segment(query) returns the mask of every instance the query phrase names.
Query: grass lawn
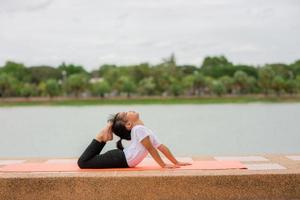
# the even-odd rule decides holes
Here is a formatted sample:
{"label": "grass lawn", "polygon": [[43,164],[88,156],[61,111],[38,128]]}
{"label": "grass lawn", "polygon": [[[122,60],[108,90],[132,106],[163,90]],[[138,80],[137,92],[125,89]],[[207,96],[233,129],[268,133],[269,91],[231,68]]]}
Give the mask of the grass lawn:
{"label": "grass lawn", "polygon": [[41,105],[62,106],[78,106],[101,105],[121,105],[140,104],[144,105],[155,104],[212,104],[221,103],[219,104],[228,103],[246,103],[259,102],[270,103],[293,102],[300,102],[300,96],[274,96],[252,95],[243,96],[227,96],[219,97],[215,96],[195,97],[133,97],[128,99],[123,97],[117,98],[76,98],[52,98],[54,99],[36,97],[30,98],[0,98],[0,107],[21,106],[37,106]]}

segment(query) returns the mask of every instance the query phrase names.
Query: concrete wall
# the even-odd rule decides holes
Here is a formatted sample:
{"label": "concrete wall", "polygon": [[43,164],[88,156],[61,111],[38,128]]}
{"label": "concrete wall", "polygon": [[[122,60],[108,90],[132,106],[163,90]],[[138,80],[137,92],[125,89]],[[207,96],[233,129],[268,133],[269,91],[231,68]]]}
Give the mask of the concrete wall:
{"label": "concrete wall", "polygon": [[270,200],[275,199],[300,199],[300,174],[257,174],[253,175],[230,175],[198,176],[120,176],[109,176],[93,177],[89,176],[55,177],[0,177],[0,200],[30,200],[34,199],[43,200],[53,199],[92,200],[99,200],[103,199],[108,200],[138,200],[142,199],[149,200],[154,200],[158,199],[165,200],[185,200],[192,199],[217,200],[224,199],[229,200],[233,199],[250,200],[255,199],[259,200],[266,199]]}

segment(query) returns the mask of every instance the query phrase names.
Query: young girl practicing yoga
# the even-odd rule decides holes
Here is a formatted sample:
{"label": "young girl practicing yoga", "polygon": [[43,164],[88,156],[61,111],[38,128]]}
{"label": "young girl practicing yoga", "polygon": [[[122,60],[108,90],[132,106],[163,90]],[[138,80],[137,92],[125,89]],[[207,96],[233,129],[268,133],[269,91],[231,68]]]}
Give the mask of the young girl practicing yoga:
{"label": "young girl practicing yoga", "polygon": [[[158,141],[157,136],[150,129],[145,126],[143,122],[139,117],[139,113],[132,111],[126,112],[118,112],[110,117],[107,124],[96,136],[78,159],[77,163],[80,168],[123,168],[134,167],[137,165],[150,153],[156,162],[163,168],[177,168],[186,165],[191,165],[191,163],[183,162],[178,161],[172,154],[168,148],[168,147]],[[113,138],[113,133],[121,138],[117,143],[117,149],[110,150],[100,155],[100,153],[107,141],[112,140]],[[161,158],[157,150],[158,148],[174,165],[165,163]],[[122,139],[131,140],[131,144],[127,147],[123,148],[121,141]]]}

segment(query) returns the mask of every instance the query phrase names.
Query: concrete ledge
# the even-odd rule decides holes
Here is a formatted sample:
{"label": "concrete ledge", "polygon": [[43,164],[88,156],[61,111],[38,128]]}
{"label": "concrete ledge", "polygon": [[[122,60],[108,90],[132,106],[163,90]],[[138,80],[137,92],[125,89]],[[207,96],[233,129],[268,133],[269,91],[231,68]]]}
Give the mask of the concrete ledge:
{"label": "concrete ledge", "polygon": [[[0,199],[7,200],[13,199],[14,200],[41,199],[46,200],[50,199],[95,200],[103,199],[108,200],[129,199],[133,200],[138,199],[161,199],[165,200],[184,199],[203,199],[207,200],[218,199],[244,199],[269,199],[300,199],[300,161],[291,160],[284,155],[261,155],[267,158],[267,161],[254,161],[248,162],[244,161],[243,163],[278,163],[287,169],[267,170],[241,170],[237,169],[231,170],[194,170],[140,171],[131,172],[125,171],[87,172],[57,172],[53,173],[45,172],[17,173],[0,173]],[[194,160],[209,160],[214,158],[210,156],[204,157],[193,157]]]}

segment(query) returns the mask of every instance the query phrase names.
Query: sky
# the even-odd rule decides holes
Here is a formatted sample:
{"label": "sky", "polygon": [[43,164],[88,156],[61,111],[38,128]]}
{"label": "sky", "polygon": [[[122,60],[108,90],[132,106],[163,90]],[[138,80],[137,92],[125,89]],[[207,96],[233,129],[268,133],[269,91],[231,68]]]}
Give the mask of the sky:
{"label": "sky", "polygon": [[48,65],[55,67],[62,63],[82,65],[86,70],[98,69],[102,64],[111,64],[126,65],[147,62],[151,64],[157,64],[174,53],[178,64],[192,64],[199,67],[206,56],[218,56],[223,55],[236,64],[250,64],[258,66],[268,63],[291,63],[300,58],[300,0],[165,0],[51,0],[0,0],[0,66],[4,65],[7,60],[23,63],[27,66]]}

